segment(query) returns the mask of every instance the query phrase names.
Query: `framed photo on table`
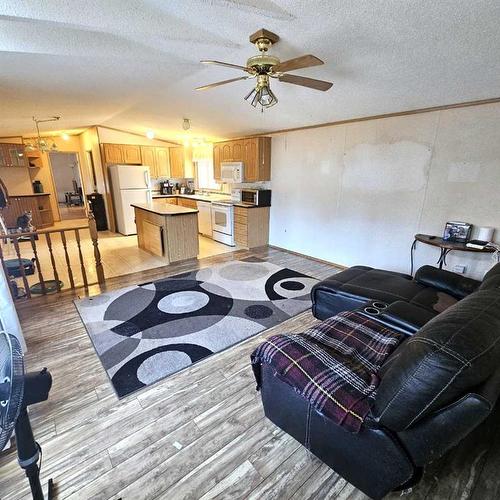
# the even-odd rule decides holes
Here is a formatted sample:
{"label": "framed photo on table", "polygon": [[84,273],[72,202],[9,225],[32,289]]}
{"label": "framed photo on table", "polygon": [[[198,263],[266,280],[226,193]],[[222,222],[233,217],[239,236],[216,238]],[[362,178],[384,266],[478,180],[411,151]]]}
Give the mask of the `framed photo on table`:
{"label": "framed photo on table", "polygon": [[470,238],[472,227],[470,223],[460,222],[451,221],[446,223],[443,235],[443,240],[447,241],[458,242],[467,242]]}

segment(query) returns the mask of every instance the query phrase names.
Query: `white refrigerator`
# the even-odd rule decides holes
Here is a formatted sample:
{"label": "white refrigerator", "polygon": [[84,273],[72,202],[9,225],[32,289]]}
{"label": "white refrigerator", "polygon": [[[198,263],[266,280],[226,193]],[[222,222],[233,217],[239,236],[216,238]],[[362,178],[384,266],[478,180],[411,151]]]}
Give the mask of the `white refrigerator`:
{"label": "white refrigerator", "polygon": [[130,205],[148,203],[152,201],[150,170],[148,166],[122,165],[110,165],[109,169],[116,219],[116,224],[118,232],[125,235],[137,234],[136,226],[134,220],[135,217],[134,208]]}

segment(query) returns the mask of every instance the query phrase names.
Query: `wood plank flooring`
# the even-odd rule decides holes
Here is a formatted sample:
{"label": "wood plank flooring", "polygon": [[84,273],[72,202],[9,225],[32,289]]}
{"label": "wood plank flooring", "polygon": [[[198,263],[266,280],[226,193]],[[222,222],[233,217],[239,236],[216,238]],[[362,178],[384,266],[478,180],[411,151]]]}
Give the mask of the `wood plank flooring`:
{"label": "wood plank flooring", "polygon": [[[322,463],[292,438],[265,419],[249,363],[249,355],[264,337],[280,332],[300,331],[317,321],[307,312],[121,400],[116,397],[72,302],[74,295],[66,292],[58,296],[42,297],[20,307],[20,316],[29,349],[26,359],[27,368],[32,370],[47,366],[53,374],[54,382],[49,401],[32,407],[31,416],[35,434],[43,449],[42,480],[53,478],[57,485],[58,499],[220,499],[367,499],[364,495]],[[500,480],[497,472],[500,461],[500,431],[496,414],[450,453],[429,467],[422,481],[408,498],[413,499],[491,499],[500,497]],[[333,266],[274,249],[264,248],[257,251],[238,251],[110,279],[105,287],[109,290],[252,255],[321,279],[333,273]],[[15,450],[0,454],[0,499],[7,500],[30,498],[27,482],[17,464]],[[92,295],[100,292],[97,286],[89,290]]]}

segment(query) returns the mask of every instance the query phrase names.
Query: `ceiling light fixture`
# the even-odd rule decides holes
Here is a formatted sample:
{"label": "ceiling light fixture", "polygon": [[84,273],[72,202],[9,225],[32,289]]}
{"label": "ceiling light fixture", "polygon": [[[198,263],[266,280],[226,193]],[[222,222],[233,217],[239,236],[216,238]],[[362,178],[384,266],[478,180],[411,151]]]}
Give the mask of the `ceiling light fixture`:
{"label": "ceiling light fixture", "polygon": [[66,141],[68,141],[70,137],[67,133],[62,133],[64,134],[61,134],[62,139]]}
{"label": "ceiling light fixture", "polygon": [[[40,134],[39,125],[40,123],[56,121],[60,120],[60,116],[54,116],[50,118],[44,119],[38,119],[33,116],[32,118],[35,123],[36,130],[37,136],[33,142],[27,142],[25,149],[28,151],[35,151],[37,150],[41,152],[57,152],[58,148],[53,138],[42,138]],[[52,142],[52,144],[49,143]]]}
{"label": "ceiling light fixture", "polygon": [[226,67],[244,71],[244,76],[229,79],[198,87],[195,89],[202,91],[239,81],[257,78],[257,84],[248,94],[245,98],[255,108],[259,103],[263,109],[273,106],[279,101],[270,88],[270,77],[282,82],[323,91],[329,90],[334,85],[330,82],[287,73],[293,70],[312,67],[324,64],[322,60],[310,54],[293,58],[283,62],[278,58],[268,53],[271,46],[279,41],[280,37],[264,28],[249,36],[249,40],[258,49],[259,54],[251,57],[247,60],[245,66],[213,60],[202,60],[201,63]]}
{"label": "ceiling light fixture", "polygon": [[150,140],[154,139],[155,135],[155,132],[152,130],[148,130],[146,133],[146,137]]}
{"label": "ceiling light fixture", "polygon": [[273,106],[277,104],[278,100],[274,93],[271,91],[269,83],[269,77],[266,75],[259,75],[257,80],[257,84],[244,99],[248,101],[251,105],[255,107],[259,104],[264,108],[268,108]]}

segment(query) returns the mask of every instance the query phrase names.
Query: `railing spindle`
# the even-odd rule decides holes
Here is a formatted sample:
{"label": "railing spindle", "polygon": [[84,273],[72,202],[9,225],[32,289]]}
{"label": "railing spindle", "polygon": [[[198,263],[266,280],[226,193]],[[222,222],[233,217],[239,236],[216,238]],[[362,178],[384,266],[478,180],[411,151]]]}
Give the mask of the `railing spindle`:
{"label": "railing spindle", "polygon": [[33,235],[30,235],[30,240],[33,252],[37,270],[40,282],[42,293],[44,296],[46,293],[46,289],[45,282],[43,277],[40,263],[37,250],[35,239],[35,235],[31,234]]}
{"label": "railing spindle", "polygon": [[88,289],[88,284],[85,266],[82,253],[81,248],[80,236],[79,229],[75,229],[75,237],[76,239],[79,256],[84,287]]}
{"label": "railing spindle", "polygon": [[65,254],[65,258],[67,266],[68,271],[68,275],[70,283],[71,289],[75,288],[74,280],[69,256],[67,249],[67,245],[66,238],[64,230],[60,231],[62,243]]}
{"label": "railing spindle", "polygon": [[12,238],[15,250],[18,260],[20,273],[23,281],[27,298],[31,298],[31,293],[29,288],[29,284],[27,279],[24,267],[22,263],[20,250],[19,243],[17,235],[11,235],[14,237]]}
{"label": "railing spindle", "polygon": [[53,254],[52,245],[50,234],[49,232],[46,232],[45,235],[50,256],[52,266],[53,270],[54,278],[57,290],[59,293],[60,289],[59,276],[57,271],[55,259]]}
{"label": "railing spindle", "polygon": [[99,284],[104,284],[105,281],[104,270],[102,265],[100,252],[98,246],[98,236],[95,218],[91,211],[89,213],[88,219],[89,221],[89,229],[94,249],[94,254],[96,269],[97,276]]}

